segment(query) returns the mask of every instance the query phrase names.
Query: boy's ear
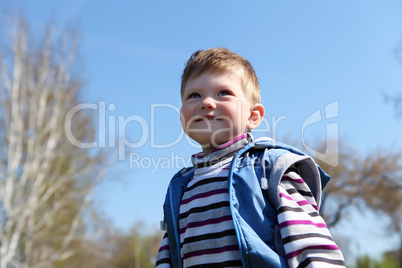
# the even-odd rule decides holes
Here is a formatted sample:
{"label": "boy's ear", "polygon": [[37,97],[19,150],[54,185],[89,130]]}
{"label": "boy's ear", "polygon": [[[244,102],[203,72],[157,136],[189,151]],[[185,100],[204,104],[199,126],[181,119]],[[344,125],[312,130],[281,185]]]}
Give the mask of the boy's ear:
{"label": "boy's ear", "polygon": [[250,116],[247,123],[247,128],[251,130],[257,128],[261,123],[265,114],[265,110],[262,104],[258,103],[259,104],[255,104],[253,108],[251,109]]}

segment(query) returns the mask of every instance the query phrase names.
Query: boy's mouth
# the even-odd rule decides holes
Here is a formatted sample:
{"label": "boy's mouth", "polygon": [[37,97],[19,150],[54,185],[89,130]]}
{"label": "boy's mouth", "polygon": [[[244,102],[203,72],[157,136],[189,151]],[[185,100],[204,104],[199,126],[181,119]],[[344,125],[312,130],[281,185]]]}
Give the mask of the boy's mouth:
{"label": "boy's mouth", "polygon": [[200,116],[198,117],[194,120],[195,122],[206,121],[214,120],[215,118],[215,116],[210,115],[206,115],[204,116]]}

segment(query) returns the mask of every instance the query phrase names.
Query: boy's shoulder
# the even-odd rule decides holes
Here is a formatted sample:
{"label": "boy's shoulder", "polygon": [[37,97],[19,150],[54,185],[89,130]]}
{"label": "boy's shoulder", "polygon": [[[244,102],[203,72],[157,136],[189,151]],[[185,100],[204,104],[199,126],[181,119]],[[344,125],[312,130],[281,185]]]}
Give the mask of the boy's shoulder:
{"label": "boy's shoulder", "polygon": [[192,165],[191,167],[187,167],[183,168],[176,173],[172,178],[172,180],[173,180],[180,177],[189,177],[193,175],[194,173],[195,168]]}
{"label": "boy's shoulder", "polygon": [[276,149],[288,151],[295,154],[301,155],[305,155],[305,153],[298,149],[292,146],[285,143],[280,142],[268,137],[260,137],[256,139],[251,143],[254,149]]}

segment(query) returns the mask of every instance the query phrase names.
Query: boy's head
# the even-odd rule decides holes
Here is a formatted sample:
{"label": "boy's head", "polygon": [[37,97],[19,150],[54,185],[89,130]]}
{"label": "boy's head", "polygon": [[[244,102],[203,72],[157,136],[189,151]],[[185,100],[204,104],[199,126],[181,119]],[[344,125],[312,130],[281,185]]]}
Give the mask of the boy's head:
{"label": "boy's head", "polygon": [[199,50],[192,54],[186,65],[182,75],[181,92],[181,97],[183,98],[184,89],[189,79],[195,78],[202,74],[207,72],[215,74],[236,74],[240,77],[242,84],[242,89],[251,104],[261,103],[259,83],[254,70],[250,62],[241,56],[225,48],[212,48],[207,50]]}
{"label": "boy's head", "polygon": [[264,115],[264,108],[260,103],[260,95],[258,81],[254,71],[250,63],[242,57],[226,49],[220,48],[216,48],[203,51],[198,51],[193,54],[187,64],[182,77],[181,94],[182,98],[181,117],[182,126],[186,134],[201,145],[205,154],[209,154],[220,145],[225,143],[259,126]]}

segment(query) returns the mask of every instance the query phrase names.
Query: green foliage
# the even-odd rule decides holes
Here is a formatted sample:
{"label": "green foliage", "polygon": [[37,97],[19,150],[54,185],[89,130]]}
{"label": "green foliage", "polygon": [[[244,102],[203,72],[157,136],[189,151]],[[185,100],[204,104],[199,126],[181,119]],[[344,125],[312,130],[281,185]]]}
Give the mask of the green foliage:
{"label": "green foliage", "polygon": [[379,261],[372,259],[368,256],[366,255],[356,260],[355,268],[399,268],[401,267],[401,263],[396,259],[392,257],[387,254],[384,254],[381,260]]}
{"label": "green foliage", "polygon": [[79,268],[83,267],[90,268],[148,268],[155,267],[156,258],[160,244],[163,235],[159,230],[151,233],[145,231],[146,228],[141,224],[137,224],[127,233],[122,233],[116,230],[112,230],[107,224],[99,229],[104,233],[100,238],[96,239],[85,238],[77,242],[72,246],[76,248],[76,254],[64,261],[57,264],[56,268]]}
{"label": "green foliage", "polygon": [[118,242],[116,246],[116,251],[113,256],[112,261],[112,267],[119,268],[124,268],[128,267],[137,268],[150,268],[155,266],[155,262],[158,249],[160,242],[161,235],[157,234],[145,235],[141,234],[141,230],[137,230],[140,228],[134,228],[129,235],[118,237]]}

